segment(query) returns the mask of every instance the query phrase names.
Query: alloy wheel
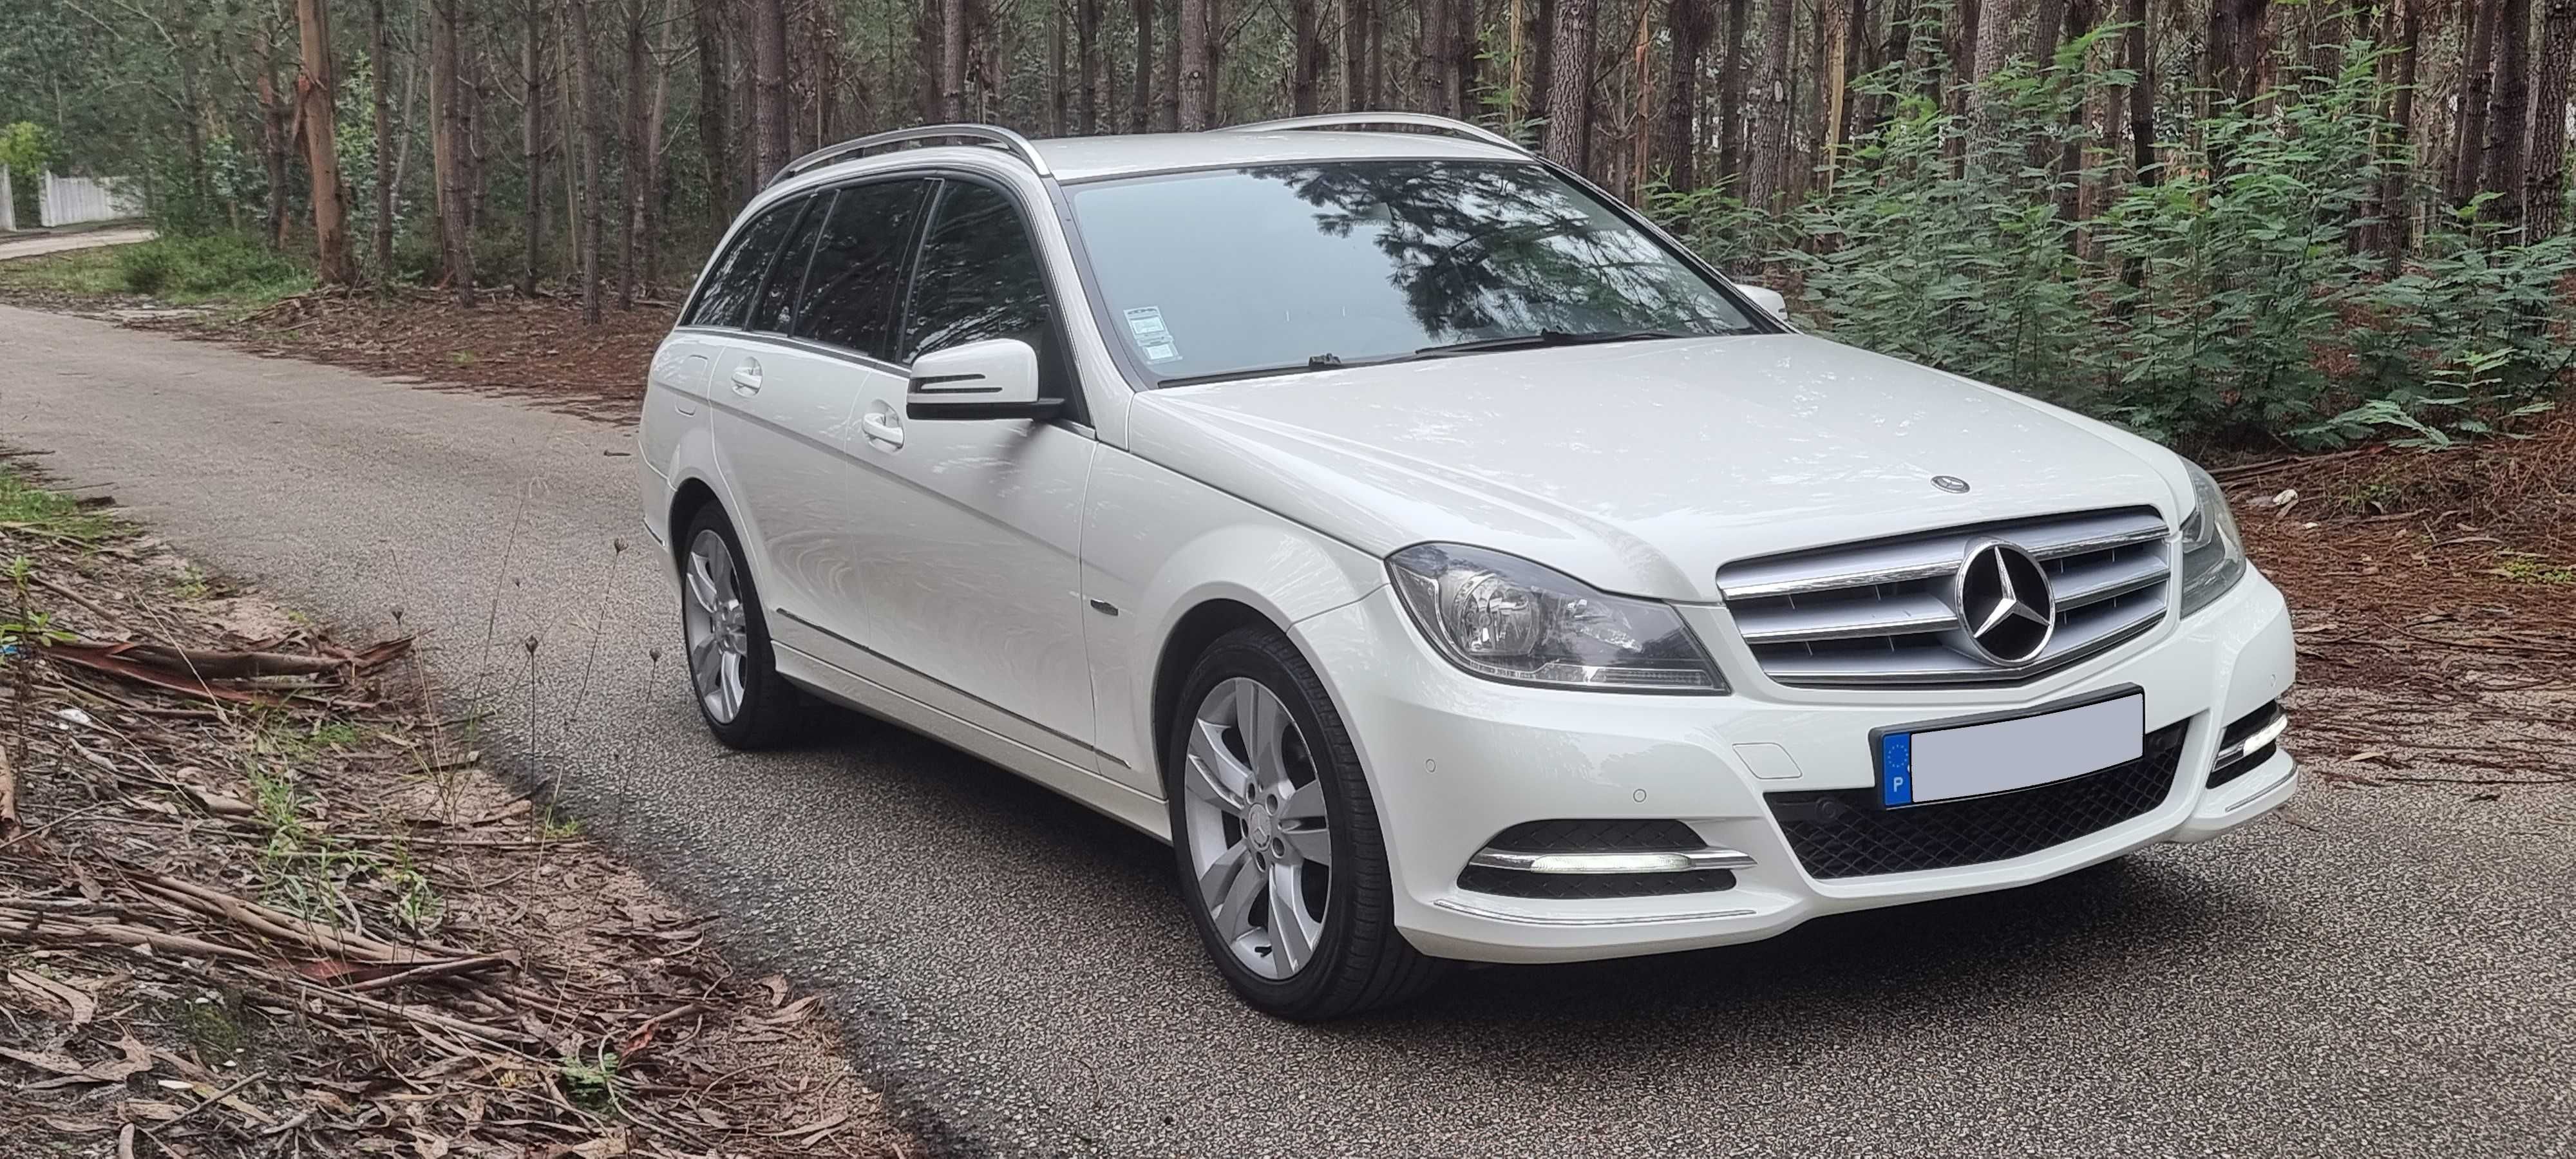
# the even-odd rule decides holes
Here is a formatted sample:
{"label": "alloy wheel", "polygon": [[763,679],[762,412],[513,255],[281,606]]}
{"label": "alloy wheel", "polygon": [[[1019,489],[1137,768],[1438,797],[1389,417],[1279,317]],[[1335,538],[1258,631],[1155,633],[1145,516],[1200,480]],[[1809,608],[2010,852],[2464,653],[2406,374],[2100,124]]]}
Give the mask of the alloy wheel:
{"label": "alloy wheel", "polygon": [[719,723],[731,723],[742,710],[745,694],[744,673],[749,657],[748,618],[740,593],[739,569],[729,545],[716,529],[700,529],[689,546],[684,577],[684,639],[693,685],[709,718]]}
{"label": "alloy wheel", "polygon": [[1237,961],[1256,974],[1276,981],[1292,977],[1316,955],[1328,917],[1332,852],[1324,788],[1306,740],[1282,700],[1258,681],[1238,676],[1217,684],[1197,706],[1183,761],[1183,815],[1195,895]]}

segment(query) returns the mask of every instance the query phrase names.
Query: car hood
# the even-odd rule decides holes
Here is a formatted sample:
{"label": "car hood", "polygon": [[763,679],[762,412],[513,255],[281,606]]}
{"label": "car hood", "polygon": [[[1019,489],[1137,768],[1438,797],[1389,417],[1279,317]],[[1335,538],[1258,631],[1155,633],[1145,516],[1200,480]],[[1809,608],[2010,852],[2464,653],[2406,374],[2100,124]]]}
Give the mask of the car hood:
{"label": "car hood", "polygon": [[[1731,560],[1993,519],[2130,505],[2153,505],[2171,522],[2190,487],[2177,459],[2150,442],[2053,407],[1932,369],[1793,333],[1493,353],[1143,392],[1130,416],[1131,452],[1376,554],[1431,540],[1472,544],[1528,557],[1605,590],[1682,601],[1716,601],[1716,569]],[[1964,494],[1934,486],[1939,474],[1969,482]]]}

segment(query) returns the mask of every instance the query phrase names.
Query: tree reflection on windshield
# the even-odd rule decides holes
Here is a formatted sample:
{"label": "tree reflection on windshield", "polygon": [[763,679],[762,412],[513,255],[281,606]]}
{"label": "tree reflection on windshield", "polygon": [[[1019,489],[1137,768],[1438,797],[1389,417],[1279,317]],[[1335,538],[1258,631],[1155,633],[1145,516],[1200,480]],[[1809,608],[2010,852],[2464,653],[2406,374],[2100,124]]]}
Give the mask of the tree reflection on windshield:
{"label": "tree reflection on windshield", "polygon": [[1072,201],[1099,286],[1134,355],[1167,383],[1331,367],[1404,356],[1465,342],[1544,336],[1550,343],[1606,336],[1708,335],[1753,330],[1743,313],[1694,269],[1604,205],[1533,163],[1396,160],[1305,163],[1179,173],[1075,186]]}

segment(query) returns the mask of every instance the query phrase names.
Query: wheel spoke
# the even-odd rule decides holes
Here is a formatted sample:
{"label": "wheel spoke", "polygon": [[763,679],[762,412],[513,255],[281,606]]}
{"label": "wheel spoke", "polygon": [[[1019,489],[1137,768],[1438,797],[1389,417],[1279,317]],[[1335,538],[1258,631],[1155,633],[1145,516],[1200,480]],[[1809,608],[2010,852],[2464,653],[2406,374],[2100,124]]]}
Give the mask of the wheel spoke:
{"label": "wheel spoke", "polygon": [[694,676],[710,672],[712,668],[711,661],[717,646],[717,636],[711,628],[707,633],[690,642],[687,647],[689,666]]}
{"label": "wheel spoke", "polygon": [[701,554],[693,553],[690,558],[690,565],[686,578],[689,595],[700,609],[712,615],[718,609],[718,594],[707,557]]}
{"label": "wheel spoke", "polygon": [[1281,820],[1311,822],[1320,829],[1327,818],[1322,781],[1318,778],[1289,792],[1279,807],[1277,814]]}
{"label": "wheel spoke", "polygon": [[1264,789],[1284,788],[1287,782],[1284,754],[1284,742],[1288,721],[1284,707],[1277,698],[1255,681],[1243,679],[1237,681],[1234,710],[1237,729],[1242,738],[1254,781]]}
{"label": "wheel spoke", "polygon": [[742,657],[737,653],[727,652],[722,655],[720,665],[722,677],[725,716],[730,717],[743,703],[744,689],[742,678]]}
{"label": "wheel spoke", "polygon": [[721,600],[729,601],[735,598],[738,588],[734,575],[735,565],[730,550],[719,550],[713,554],[709,571],[709,578],[714,585]]}
{"label": "wheel spoke", "polygon": [[1221,904],[1243,869],[1248,858],[1248,848],[1240,841],[1229,847],[1215,859],[1200,876],[1199,886],[1203,902],[1213,910]]}
{"label": "wheel spoke", "polygon": [[1296,868],[1285,863],[1272,867],[1268,884],[1270,893],[1269,926],[1277,976],[1285,977],[1298,971],[1312,955],[1323,924],[1305,913]]}
{"label": "wheel spoke", "polygon": [[1314,828],[1284,829],[1280,835],[1287,843],[1294,857],[1308,863],[1330,866],[1332,862],[1330,831],[1318,824]]}
{"label": "wheel spoke", "polygon": [[1215,915],[1227,941],[1232,942],[1252,931],[1251,914],[1255,903],[1266,886],[1264,875],[1257,872],[1238,872],[1226,892]]}
{"label": "wheel spoke", "polygon": [[1192,795],[1215,804],[1229,815],[1241,816],[1245,810],[1252,787],[1252,774],[1224,747],[1218,727],[1200,719],[1192,731],[1185,760],[1185,787]]}

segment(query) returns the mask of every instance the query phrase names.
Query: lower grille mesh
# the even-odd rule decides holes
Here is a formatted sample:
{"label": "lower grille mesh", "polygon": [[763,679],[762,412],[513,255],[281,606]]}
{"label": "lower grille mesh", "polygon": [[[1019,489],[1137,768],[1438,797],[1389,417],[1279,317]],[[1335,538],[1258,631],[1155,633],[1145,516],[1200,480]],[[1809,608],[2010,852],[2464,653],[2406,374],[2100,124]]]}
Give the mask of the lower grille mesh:
{"label": "lower grille mesh", "polygon": [[2173,786],[2188,722],[2180,722],[2146,735],[2141,759],[2068,780],[1992,796],[1895,809],[1877,808],[1874,788],[1768,794],[1769,806],[1808,875],[1821,880],[1964,866],[2009,859],[2037,852],[2142,816],[2163,802]]}
{"label": "lower grille mesh", "polygon": [[1723,891],[1736,887],[1735,873],[1724,869],[1639,873],[1593,874],[1531,873],[1470,865],[1459,876],[1460,888],[1494,895],[1554,900],[1582,900],[1638,897]]}

